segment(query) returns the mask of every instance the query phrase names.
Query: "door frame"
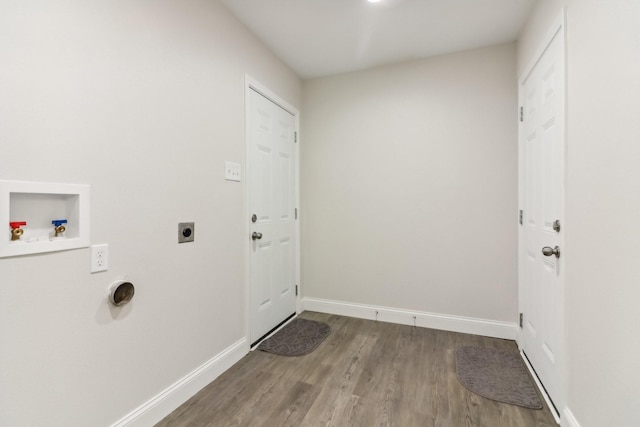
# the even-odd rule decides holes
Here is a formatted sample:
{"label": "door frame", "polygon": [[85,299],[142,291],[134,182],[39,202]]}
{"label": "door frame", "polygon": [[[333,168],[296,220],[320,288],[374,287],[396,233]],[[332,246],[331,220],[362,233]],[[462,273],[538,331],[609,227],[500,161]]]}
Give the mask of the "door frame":
{"label": "door frame", "polygon": [[[518,79],[518,107],[523,106],[526,95],[523,90],[524,84],[555,37],[560,35],[562,53],[564,64],[563,102],[562,107],[563,121],[564,155],[562,191],[563,205],[566,198],[567,166],[568,154],[567,139],[567,80],[566,9],[562,8],[560,15],[556,17],[538,48],[521,75]],[[566,262],[562,262],[562,268],[560,314],[563,346],[560,351],[558,363],[559,370],[560,396],[554,396],[554,406],[551,402],[549,397],[523,352],[523,339],[522,328],[518,329],[517,342],[523,361],[531,373],[539,390],[543,396],[555,419],[560,425],[560,413],[564,412],[566,403],[566,346],[565,342],[566,336],[565,296],[566,283],[564,279]],[[520,120],[520,110],[518,114],[518,210],[524,206],[524,176],[525,158],[524,141],[526,137],[523,124]],[[518,312],[522,314],[525,306],[524,293],[524,272],[522,267],[525,259],[523,228],[518,221]],[[565,255],[565,231],[559,237],[559,245]],[[560,218],[563,229],[566,230],[566,220],[565,205],[562,210],[562,218]],[[558,412],[554,412],[554,407]]]}
{"label": "door frame", "polygon": [[301,211],[300,206],[300,148],[299,113],[298,109],[294,107],[267,87],[247,74],[245,74],[244,90],[245,94],[245,113],[244,158],[245,167],[244,180],[244,215],[245,261],[245,282],[244,286],[245,294],[245,323],[244,334],[246,338],[246,351],[250,352],[251,304],[251,249],[252,241],[250,237],[250,217],[252,213],[249,210],[249,155],[250,151],[248,138],[249,132],[249,98],[251,91],[257,92],[294,116],[295,130],[297,137],[294,143],[294,204],[299,215],[295,221],[294,239],[295,243],[295,280],[298,290],[296,297],[296,314],[301,313],[301,301],[302,289],[301,285],[300,226]]}

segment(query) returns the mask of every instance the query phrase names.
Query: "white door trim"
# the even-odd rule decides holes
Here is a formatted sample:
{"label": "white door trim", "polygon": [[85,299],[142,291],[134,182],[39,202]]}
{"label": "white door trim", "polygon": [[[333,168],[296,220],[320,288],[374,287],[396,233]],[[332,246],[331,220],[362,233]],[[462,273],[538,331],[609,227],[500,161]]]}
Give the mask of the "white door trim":
{"label": "white door trim", "polygon": [[249,135],[249,123],[247,119],[249,115],[249,101],[250,91],[255,91],[279,106],[294,116],[297,141],[294,145],[294,151],[295,171],[294,176],[295,186],[294,195],[298,216],[295,222],[295,278],[298,291],[296,298],[296,314],[301,313],[301,297],[302,293],[300,280],[301,276],[300,265],[301,265],[300,256],[300,178],[299,149],[300,143],[299,120],[299,111],[264,85],[245,73],[245,149],[244,198],[245,242],[245,282],[244,286],[245,292],[245,336],[250,347],[251,303],[251,277],[250,252],[251,248],[250,229],[249,195],[248,178],[249,152],[247,135]]}
{"label": "white door trim", "polygon": [[[567,129],[566,122],[567,100],[567,75],[566,52],[566,11],[564,7],[561,12],[553,22],[539,47],[535,52],[524,71],[518,79],[518,106],[524,105],[525,95],[522,89],[526,81],[551,43],[557,35],[562,35],[562,42],[561,47],[565,63],[564,70],[564,100],[563,104],[564,130],[564,174],[562,186],[566,189],[566,176],[568,152],[567,147]],[[518,155],[518,204],[520,210],[524,204],[524,152],[523,147],[525,136],[522,123],[518,118],[518,142],[519,146]],[[555,397],[558,413],[551,411],[558,423],[560,413],[566,412],[566,348],[563,348],[560,354],[559,366],[561,391],[559,396]],[[523,248],[523,229],[519,223],[518,228],[518,297],[519,313],[523,312],[524,302],[523,293],[524,275],[522,265],[524,253]],[[561,309],[562,328],[564,333],[566,321],[565,313],[564,294],[565,283],[563,282]],[[517,342],[522,353],[523,345],[522,329],[518,329],[518,337]],[[539,382],[535,381],[548,404],[549,402],[548,395]],[[564,232],[560,241],[560,246],[564,251],[565,245]],[[564,213],[560,223],[565,226]],[[525,364],[530,367],[529,363],[525,359]]]}

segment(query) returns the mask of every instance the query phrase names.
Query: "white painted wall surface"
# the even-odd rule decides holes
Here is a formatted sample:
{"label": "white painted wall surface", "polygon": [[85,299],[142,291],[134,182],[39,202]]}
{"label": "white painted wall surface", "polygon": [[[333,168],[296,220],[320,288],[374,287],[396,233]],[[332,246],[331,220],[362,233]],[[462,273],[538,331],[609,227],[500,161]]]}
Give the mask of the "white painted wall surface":
{"label": "white painted wall surface", "polygon": [[301,150],[303,294],[307,297],[477,318],[515,322],[517,314],[516,261],[517,182],[516,51],[514,43],[354,73],[305,81],[303,87],[302,141]]}
{"label": "white painted wall surface", "polygon": [[640,407],[632,402],[640,402],[640,327],[638,304],[640,300],[640,270],[637,263],[640,258],[640,166],[640,103],[640,2],[628,0],[607,1],[581,0],[570,2],[568,12],[569,48],[569,79],[567,218],[567,304],[569,406],[583,427],[611,426],[632,427],[640,424]]}
{"label": "white painted wall surface", "polygon": [[[0,259],[0,426],[107,426],[242,338],[245,332],[245,234],[243,183],[225,182],[223,176],[224,160],[244,162],[244,77],[247,72],[297,107],[300,103],[301,81],[214,0],[145,0],[110,2],[75,0],[60,2],[28,0],[2,3],[0,21],[0,179],[91,184],[91,242],[109,244],[109,272],[89,275],[89,249],[30,256]],[[115,309],[106,303],[107,285],[126,274],[136,286],[136,296],[130,305]],[[183,221],[196,221],[196,243],[177,245],[177,223]]]}
{"label": "white painted wall surface", "polygon": [[520,39],[519,70],[523,70],[528,55],[560,12],[563,3],[567,5],[567,39],[568,101],[566,221],[566,301],[567,407],[574,418],[564,416],[563,425],[569,420],[583,427],[617,426],[622,427],[637,426],[640,419],[640,386],[640,323],[638,319],[638,302],[640,298],[640,272],[637,261],[640,257],[640,224],[639,168],[640,150],[640,105],[640,81],[637,76],[640,65],[640,3],[633,0],[572,0],[568,1],[540,1]]}

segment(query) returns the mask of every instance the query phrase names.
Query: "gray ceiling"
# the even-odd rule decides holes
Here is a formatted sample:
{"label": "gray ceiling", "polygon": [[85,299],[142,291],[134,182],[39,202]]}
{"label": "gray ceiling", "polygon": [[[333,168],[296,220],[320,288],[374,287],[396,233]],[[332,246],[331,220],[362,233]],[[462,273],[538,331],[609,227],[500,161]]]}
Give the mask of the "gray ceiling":
{"label": "gray ceiling", "polygon": [[305,79],[347,72],[376,66],[509,42],[515,40],[536,0],[382,0],[378,3],[371,3],[367,0],[221,0],[229,9],[301,77]]}

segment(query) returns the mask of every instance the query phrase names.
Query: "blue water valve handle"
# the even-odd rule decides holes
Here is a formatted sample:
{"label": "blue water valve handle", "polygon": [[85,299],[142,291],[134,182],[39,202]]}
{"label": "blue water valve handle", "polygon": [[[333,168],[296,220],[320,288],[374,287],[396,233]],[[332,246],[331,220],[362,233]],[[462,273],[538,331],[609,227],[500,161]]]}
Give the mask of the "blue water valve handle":
{"label": "blue water valve handle", "polygon": [[66,224],[68,221],[65,219],[61,219],[59,220],[52,220],[52,224],[56,227],[61,226],[59,225]]}

